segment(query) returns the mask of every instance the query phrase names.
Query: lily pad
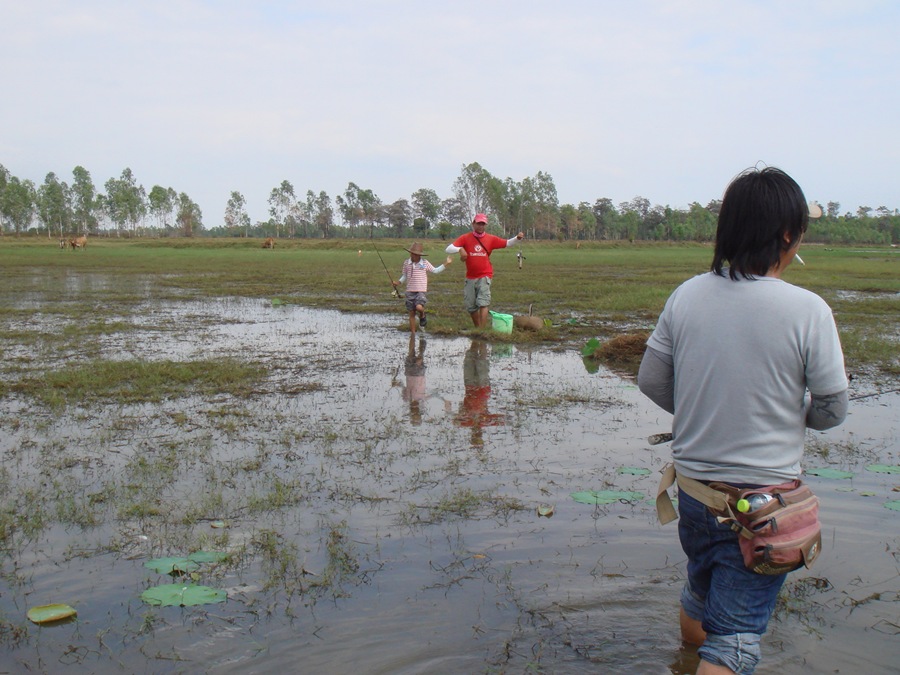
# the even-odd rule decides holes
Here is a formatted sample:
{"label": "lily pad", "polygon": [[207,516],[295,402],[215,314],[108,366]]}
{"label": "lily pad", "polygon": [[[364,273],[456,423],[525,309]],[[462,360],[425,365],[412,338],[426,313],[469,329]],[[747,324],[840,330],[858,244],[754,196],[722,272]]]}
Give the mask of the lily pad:
{"label": "lily pad", "polygon": [[650,470],[646,468],[634,467],[620,467],[616,470],[618,474],[627,475],[645,475],[650,474]]}
{"label": "lily pad", "polygon": [[892,500],[885,503],[884,506],[885,508],[896,511],[900,511],[900,500]]}
{"label": "lily pad", "polygon": [[185,557],[167,557],[152,559],[145,562],[144,566],[161,574],[167,574],[178,573],[185,574],[200,568],[199,562]]}
{"label": "lily pad", "polygon": [[588,340],[586,344],[582,347],[581,352],[582,356],[586,357],[593,355],[601,343],[596,337],[595,337]]}
{"label": "lily pad", "polygon": [[855,475],[851,472],[843,471],[825,467],[823,468],[814,468],[805,470],[805,474],[831,479],[849,479]]}
{"label": "lily pad", "polygon": [[189,560],[196,563],[207,563],[220,562],[228,558],[228,553],[217,551],[197,551],[188,556]]}
{"label": "lily pad", "polygon": [[644,495],[639,492],[606,490],[598,491],[589,490],[571,493],[573,500],[579,503],[588,504],[610,504],[623,501],[630,502],[635,502],[644,499]]}
{"label": "lily pad", "polygon": [[141,598],[146,604],[161,606],[191,606],[224,602],[227,598],[227,594],[223,591],[206,586],[190,585],[176,583],[161,585],[148,589],[141,594]]}
{"label": "lily pad", "polygon": [[37,624],[47,624],[77,616],[76,610],[70,606],[65,604],[48,604],[30,608],[27,612],[27,618]]}
{"label": "lily pad", "polygon": [[891,474],[900,474],[900,466],[892,465],[873,464],[867,466],[866,470],[871,472]]}

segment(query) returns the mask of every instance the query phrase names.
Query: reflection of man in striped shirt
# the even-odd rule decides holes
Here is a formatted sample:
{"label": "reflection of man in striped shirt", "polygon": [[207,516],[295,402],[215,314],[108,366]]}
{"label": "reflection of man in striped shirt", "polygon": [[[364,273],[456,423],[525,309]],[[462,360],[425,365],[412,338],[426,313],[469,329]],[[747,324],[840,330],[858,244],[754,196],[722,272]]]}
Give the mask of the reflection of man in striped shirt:
{"label": "reflection of man in striped shirt", "polygon": [[452,263],[452,259],[448,256],[444,264],[436,267],[424,258],[423,245],[419,242],[414,242],[407,250],[411,257],[404,262],[400,279],[392,284],[396,287],[402,283],[406,282],[406,307],[409,312],[409,320],[410,332],[414,334],[416,330],[416,316],[418,315],[420,324],[424,329],[428,323],[425,313],[425,306],[427,302],[427,273],[437,274],[443,272],[447,266]]}

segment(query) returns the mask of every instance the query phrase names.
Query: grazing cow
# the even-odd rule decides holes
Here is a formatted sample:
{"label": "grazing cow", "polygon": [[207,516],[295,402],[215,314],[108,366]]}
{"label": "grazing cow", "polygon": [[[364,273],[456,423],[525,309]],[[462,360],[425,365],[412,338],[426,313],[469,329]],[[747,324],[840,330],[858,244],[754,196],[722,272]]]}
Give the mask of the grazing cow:
{"label": "grazing cow", "polygon": [[60,249],[64,249],[68,248],[69,244],[68,240],[64,238],[60,238],[58,242],[58,245]]}
{"label": "grazing cow", "polygon": [[275,240],[273,237],[269,237],[267,238],[266,238],[262,245],[262,248],[267,249],[274,249],[275,245]]}
{"label": "grazing cow", "polygon": [[78,248],[86,248],[87,242],[87,237],[84,235],[80,235],[82,236],[75,237],[69,240],[69,243],[72,249],[74,250]]}

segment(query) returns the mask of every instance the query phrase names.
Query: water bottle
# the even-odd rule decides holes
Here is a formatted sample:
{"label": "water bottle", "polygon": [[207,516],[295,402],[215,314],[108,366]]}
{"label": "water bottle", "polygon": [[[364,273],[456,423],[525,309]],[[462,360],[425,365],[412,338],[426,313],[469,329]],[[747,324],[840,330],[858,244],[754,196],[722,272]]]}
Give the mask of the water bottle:
{"label": "water bottle", "polygon": [[746,498],[738,499],[736,506],[738,511],[742,513],[747,513],[755,511],[762,508],[775,498],[772,495],[764,493],[755,493]]}

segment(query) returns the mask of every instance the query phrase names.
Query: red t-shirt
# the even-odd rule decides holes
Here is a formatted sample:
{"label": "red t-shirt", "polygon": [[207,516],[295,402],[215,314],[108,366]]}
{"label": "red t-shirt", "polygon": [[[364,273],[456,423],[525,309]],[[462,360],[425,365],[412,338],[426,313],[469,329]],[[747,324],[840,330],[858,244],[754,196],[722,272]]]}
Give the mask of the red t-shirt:
{"label": "red t-shirt", "polygon": [[460,236],[452,244],[467,251],[466,268],[466,279],[476,279],[486,277],[490,278],[494,275],[489,256],[493,250],[507,247],[507,240],[487,233],[481,238],[476,238],[471,231]]}

